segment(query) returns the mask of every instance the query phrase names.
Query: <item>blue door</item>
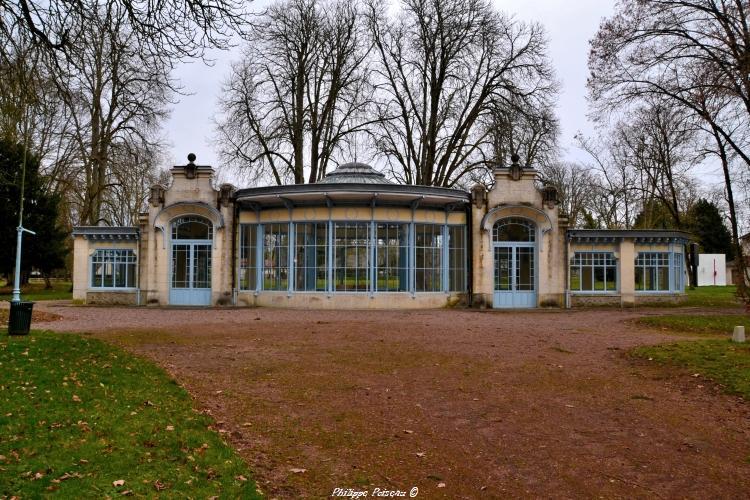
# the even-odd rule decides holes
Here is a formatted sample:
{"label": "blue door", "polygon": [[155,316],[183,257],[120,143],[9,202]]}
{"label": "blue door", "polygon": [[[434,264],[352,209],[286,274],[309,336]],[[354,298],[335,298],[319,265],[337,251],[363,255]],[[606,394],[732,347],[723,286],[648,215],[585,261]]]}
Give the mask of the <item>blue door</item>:
{"label": "blue door", "polygon": [[536,279],[536,248],[535,241],[536,226],[530,221],[519,218],[511,218],[498,221],[493,229],[494,275],[494,287],[493,308],[532,308],[537,306]]}
{"label": "blue door", "polygon": [[172,223],[172,233],[170,275],[170,305],[211,305],[211,297],[212,227],[210,221],[197,217],[190,216],[181,218]]}

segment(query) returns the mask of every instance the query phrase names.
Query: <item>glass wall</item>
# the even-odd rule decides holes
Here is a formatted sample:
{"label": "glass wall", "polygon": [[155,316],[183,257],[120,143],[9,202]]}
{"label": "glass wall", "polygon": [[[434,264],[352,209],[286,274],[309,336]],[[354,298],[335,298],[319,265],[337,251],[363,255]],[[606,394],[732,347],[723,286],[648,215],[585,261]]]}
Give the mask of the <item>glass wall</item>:
{"label": "glass wall", "polygon": [[[465,225],[430,224],[398,222],[354,222],[332,221],[326,222],[276,223],[270,224],[242,224],[240,228],[238,279],[240,290],[256,290],[258,275],[262,276],[262,290],[336,292],[465,292],[467,288],[467,232]],[[292,255],[291,270],[289,260],[290,250]]]}
{"label": "glass wall", "polygon": [[660,291],[665,292],[670,290],[670,252],[640,252],[635,259],[635,287],[636,291]]}
{"label": "glass wall", "polygon": [[334,227],[334,291],[365,292],[370,290],[370,252],[371,246],[370,223],[364,222],[349,223],[341,222],[335,222]]}
{"label": "glass wall", "polygon": [[91,279],[90,286],[93,288],[134,288],[136,285],[136,263],[137,259],[134,250],[116,249],[100,249],[95,251],[91,257]]}
{"label": "glass wall", "polygon": [[294,255],[295,277],[295,290],[304,291],[327,291],[327,223],[300,223],[295,225],[295,250]]}
{"label": "glass wall", "polygon": [[449,244],[448,267],[449,279],[448,290],[453,291],[465,291],[467,287],[466,265],[467,259],[467,234],[465,226],[448,226],[448,240]]}
{"label": "glass wall", "polygon": [[409,225],[396,223],[377,223],[376,228],[376,264],[377,268],[376,291],[409,291],[408,275]]}
{"label": "glass wall", "polygon": [[576,252],[570,262],[570,290],[575,291],[600,292],[613,292],[617,290],[617,261],[612,252]]}
{"label": "glass wall", "polygon": [[240,258],[238,270],[239,270],[239,286],[241,290],[255,290],[257,286],[258,248],[257,241],[258,234],[257,225],[241,225],[240,230]]}
{"label": "glass wall", "polygon": [[416,291],[425,292],[442,291],[442,277],[441,273],[442,269],[441,261],[443,250],[443,226],[431,224],[415,224],[415,248],[416,252],[415,269],[415,274],[416,278],[415,285]]}
{"label": "glass wall", "polygon": [[263,284],[262,288],[265,290],[288,290],[289,264],[289,223],[263,224]]}

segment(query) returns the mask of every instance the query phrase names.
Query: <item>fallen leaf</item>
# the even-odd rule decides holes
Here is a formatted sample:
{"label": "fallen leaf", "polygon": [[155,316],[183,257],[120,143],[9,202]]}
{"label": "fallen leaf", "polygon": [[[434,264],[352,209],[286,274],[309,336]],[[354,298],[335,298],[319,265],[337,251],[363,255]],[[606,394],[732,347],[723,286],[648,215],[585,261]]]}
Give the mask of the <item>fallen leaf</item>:
{"label": "fallen leaf", "polygon": [[250,422],[246,422],[242,424],[243,427],[247,427],[252,426],[252,423]]}
{"label": "fallen leaf", "polygon": [[163,483],[159,480],[155,480],[157,481],[154,481],[153,485],[156,490],[157,491],[161,491],[167,488],[167,485]]}
{"label": "fallen leaf", "polygon": [[174,426],[172,425],[168,425],[167,427],[166,425],[166,430],[169,431],[174,431]]}
{"label": "fallen leaf", "polygon": [[121,479],[113,481],[112,485],[115,487],[123,486],[125,483],[125,481]]}
{"label": "fallen leaf", "polygon": [[290,468],[290,472],[295,473],[305,473],[307,470],[308,469],[300,468]]}
{"label": "fallen leaf", "polygon": [[73,401],[76,402],[81,402],[81,400],[77,395],[73,395],[72,398]]}
{"label": "fallen leaf", "polygon": [[406,434],[413,434],[414,431],[406,429],[403,432]]}
{"label": "fallen leaf", "polygon": [[438,488],[445,488],[446,486],[447,485],[443,482],[442,482],[437,485]]}
{"label": "fallen leaf", "polygon": [[247,478],[246,477],[242,475],[239,475],[234,478],[239,481],[246,482],[247,480]]}
{"label": "fallen leaf", "polygon": [[122,494],[120,495],[125,496],[129,496],[133,495],[133,491],[131,490],[126,490],[120,493]]}
{"label": "fallen leaf", "polygon": [[417,452],[416,455],[421,458],[426,456],[426,453],[424,452]]}

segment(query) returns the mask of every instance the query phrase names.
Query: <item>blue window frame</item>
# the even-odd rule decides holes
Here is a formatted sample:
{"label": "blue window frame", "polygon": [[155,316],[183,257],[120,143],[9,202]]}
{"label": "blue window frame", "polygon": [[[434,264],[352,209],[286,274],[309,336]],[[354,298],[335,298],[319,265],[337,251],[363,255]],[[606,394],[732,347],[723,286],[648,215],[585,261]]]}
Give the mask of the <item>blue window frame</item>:
{"label": "blue window frame", "polygon": [[137,258],[134,250],[126,249],[97,249],[92,255],[90,260],[91,264],[90,285],[91,288],[124,289],[136,288],[136,274]]}
{"label": "blue window frame", "polygon": [[569,287],[571,291],[606,293],[612,293],[618,291],[617,260],[612,252],[576,252],[570,262],[570,282]]}
{"label": "blue window frame", "polygon": [[465,292],[467,287],[467,231],[465,225],[432,224],[376,221],[365,222],[320,221],[290,223],[240,224],[237,286],[241,291],[256,290],[338,292]]}
{"label": "blue window frame", "polygon": [[644,251],[637,254],[635,261],[635,291],[642,293],[675,293],[684,291],[684,279],[683,258],[681,253],[673,251]]}

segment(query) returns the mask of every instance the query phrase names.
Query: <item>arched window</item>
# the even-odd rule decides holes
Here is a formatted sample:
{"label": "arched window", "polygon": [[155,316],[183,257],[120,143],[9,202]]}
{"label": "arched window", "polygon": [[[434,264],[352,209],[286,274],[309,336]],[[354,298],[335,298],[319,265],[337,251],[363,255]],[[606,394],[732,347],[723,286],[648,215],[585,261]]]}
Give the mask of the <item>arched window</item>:
{"label": "arched window", "polygon": [[493,228],[493,241],[498,242],[535,242],[535,226],[533,222],[522,218],[505,218],[497,221]]}
{"label": "arched window", "polygon": [[204,218],[196,216],[183,216],[172,221],[172,240],[212,240],[213,234],[212,227],[212,223],[208,220]]}

